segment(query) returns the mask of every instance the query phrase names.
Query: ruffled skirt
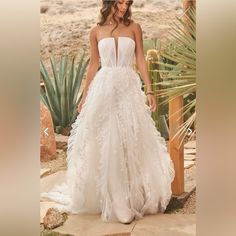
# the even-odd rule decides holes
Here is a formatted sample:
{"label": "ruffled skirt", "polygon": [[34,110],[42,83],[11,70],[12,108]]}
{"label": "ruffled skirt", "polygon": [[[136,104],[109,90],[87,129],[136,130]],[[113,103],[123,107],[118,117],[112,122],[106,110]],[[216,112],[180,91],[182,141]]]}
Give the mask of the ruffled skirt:
{"label": "ruffled skirt", "polygon": [[164,212],[172,196],[171,185],[175,174],[173,163],[167,150],[166,144],[164,139],[157,130],[151,116],[150,110],[146,103],[146,97],[141,88],[141,82],[137,73],[130,67],[102,67],[96,74],[90,85],[85,102],[80,113],[74,123],[68,140],[66,181],[62,184],[57,185],[47,193],[41,193],[42,196],[58,202],[57,208],[73,214],[88,213],[101,213],[103,221],[119,221],[123,217],[124,219],[131,216],[137,219],[141,218],[146,214],[154,214],[158,212]]}

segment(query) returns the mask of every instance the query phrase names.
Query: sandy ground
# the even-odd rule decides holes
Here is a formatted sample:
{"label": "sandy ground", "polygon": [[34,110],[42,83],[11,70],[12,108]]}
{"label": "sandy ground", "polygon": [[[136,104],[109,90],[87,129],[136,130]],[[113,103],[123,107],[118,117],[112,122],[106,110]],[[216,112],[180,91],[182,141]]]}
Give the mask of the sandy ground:
{"label": "sandy ground", "polygon": [[[99,10],[101,6],[101,0],[41,0],[40,5],[41,18],[40,21],[41,33],[40,50],[41,58],[47,65],[50,55],[54,54],[57,60],[64,50],[70,55],[75,55],[79,58],[84,50],[87,54],[89,50],[88,43],[88,37],[91,27],[96,24],[99,14]],[[175,17],[182,15],[182,0],[134,0],[134,5],[132,6],[133,18],[136,22],[140,23],[143,30],[144,39],[156,37],[163,41],[165,41],[170,28],[168,25],[176,21]]]}

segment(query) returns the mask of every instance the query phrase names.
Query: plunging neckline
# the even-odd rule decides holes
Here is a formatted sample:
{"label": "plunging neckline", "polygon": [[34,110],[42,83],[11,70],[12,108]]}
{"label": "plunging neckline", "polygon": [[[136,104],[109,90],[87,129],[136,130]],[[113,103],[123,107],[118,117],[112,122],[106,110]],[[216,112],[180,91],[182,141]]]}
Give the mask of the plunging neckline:
{"label": "plunging neckline", "polygon": [[114,38],[116,37],[105,37],[99,40],[98,43],[98,44],[102,41],[106,39],[113,39],[114,44],[115,48],[115,65],[117,66],[119,51],[118,52],[119,48],[119,39],[122,38],[126,38],[130,39],[135,45],[135,40],[133,38],[126,36],[117,36],[119,37]]}

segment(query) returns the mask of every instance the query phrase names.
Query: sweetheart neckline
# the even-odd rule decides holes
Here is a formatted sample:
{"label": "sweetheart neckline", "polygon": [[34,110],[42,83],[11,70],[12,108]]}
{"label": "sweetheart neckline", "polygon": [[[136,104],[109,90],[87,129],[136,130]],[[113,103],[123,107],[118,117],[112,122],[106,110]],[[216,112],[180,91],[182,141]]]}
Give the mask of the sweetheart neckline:
{"label": "sweetheart neckline", "polygon": [[[116,38],[119,40],[119,38],[127,38],[130,39],[135,45],[135,40],[133,38],[125,36],[120,36]],[[102,41],[106,39],[111,39],[115,40],[115,37],[105,37],[101,39],[98,41],[98,44]]]}

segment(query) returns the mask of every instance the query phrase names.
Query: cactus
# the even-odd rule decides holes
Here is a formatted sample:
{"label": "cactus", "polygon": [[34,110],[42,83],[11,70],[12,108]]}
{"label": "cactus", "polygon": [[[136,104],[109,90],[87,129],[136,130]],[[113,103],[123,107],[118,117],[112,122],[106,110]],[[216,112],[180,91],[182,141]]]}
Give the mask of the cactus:
{"label": "cactus", "polygon": [[159,51],[155,49],[148,49],[147,51],[147,55],[146,57],[149,75],[149,77],[151,81],[152,87],[153,92],[154,90],[154,95],[156,99],[157,109],[155,112],[152,112],[152,117],[155,122],[156,127],[165,138],[168,139],[168,128],[167,124],[165,120],[165,117],[168,113],[168,105],[159,104],[162,102],[163,98],[159,96],[158,95],[158,91],[164,86],[159,85],[159,84],[162,80],[160,76],[160,73],[158,72],[159,66],[157,62],[161,60],[160,59]]}

